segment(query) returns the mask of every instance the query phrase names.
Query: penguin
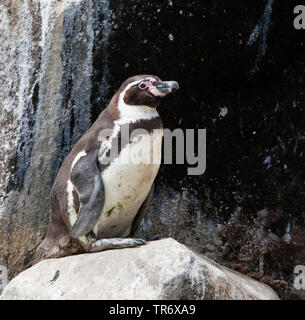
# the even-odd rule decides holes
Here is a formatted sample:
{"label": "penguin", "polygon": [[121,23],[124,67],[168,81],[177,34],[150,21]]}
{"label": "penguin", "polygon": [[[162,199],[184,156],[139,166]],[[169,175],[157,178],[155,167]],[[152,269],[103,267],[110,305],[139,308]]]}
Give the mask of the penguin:
{"label": "penguin", "polygon": [[153,183],[160,167],[163,131],[162,121],[157,109],[163,97],[179,89],[179,84],[175,81],[162,81],[159,77],[151,75],[138,75],[125,80],[112,98],[109,104],[101,113],[98,118],[78,141],[67,156],[61,166],[52,187],[50,197],[50,205],[51,209],[46,237],[36,250],[32,265],[42,260],[50,258],[57,258],[78,253],[103,251],[104,250],[138,246],[147,243],[144,239],[132,238],[142,220],[152,198],[154,187]]}

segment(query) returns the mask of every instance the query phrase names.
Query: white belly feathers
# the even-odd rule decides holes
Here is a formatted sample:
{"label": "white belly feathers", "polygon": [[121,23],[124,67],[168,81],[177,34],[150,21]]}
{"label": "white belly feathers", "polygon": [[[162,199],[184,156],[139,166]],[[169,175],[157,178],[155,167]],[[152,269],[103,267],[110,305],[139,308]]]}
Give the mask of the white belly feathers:
{"label": "white belly feathers", "polygon": [[103,210],[100,218],[93,231],[100,238],[125,237],[129,235],[134,218],[149,192],[153,182],[158,172],[161,160],[161,152],[163,129],[158,129],[149,134],[138,135],[122,150],[119,155],[102,174],[105,191],[105,201]]}

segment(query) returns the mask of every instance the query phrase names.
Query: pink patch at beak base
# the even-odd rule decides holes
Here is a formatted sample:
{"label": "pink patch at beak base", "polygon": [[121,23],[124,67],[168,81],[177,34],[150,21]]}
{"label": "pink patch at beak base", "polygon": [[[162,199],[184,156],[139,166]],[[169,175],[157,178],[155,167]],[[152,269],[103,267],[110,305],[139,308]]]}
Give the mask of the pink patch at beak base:
{"label": "pink patch at beak base", "polygon": [[163,93],[158,90],[155,86],[151,86],[150,88],[149,86],[149,90],[154,96],[158,96],[165,97],[163,96],[167,95],[167,93]]}

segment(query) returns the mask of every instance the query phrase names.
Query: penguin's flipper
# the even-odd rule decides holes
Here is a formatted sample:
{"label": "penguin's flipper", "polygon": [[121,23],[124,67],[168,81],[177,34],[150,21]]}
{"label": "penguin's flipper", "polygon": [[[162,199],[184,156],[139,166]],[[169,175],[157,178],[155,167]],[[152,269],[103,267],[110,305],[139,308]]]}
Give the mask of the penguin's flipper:
{"label": "penguin's flipper", "polygon": [[72,228],[70,236],[76,238],[85,235],[93,229],[97,222],[103,210],[105,194],[104,187],[100,171],[99,172],[98,164],[97,151],[95,150],[87,154],[79,159],[73,168],[70,179],[76,189],[79,196],[80,205],[77,219]]}
{"label": "penguin's flipper", "polygon": [[132,227],[131,229],[130,236],[133,236],[142,221],[147,210],[149,206],[153,196],[154,190],[154,184],[152,184],[151,188],[145,200],[141,206],[133,221]]}

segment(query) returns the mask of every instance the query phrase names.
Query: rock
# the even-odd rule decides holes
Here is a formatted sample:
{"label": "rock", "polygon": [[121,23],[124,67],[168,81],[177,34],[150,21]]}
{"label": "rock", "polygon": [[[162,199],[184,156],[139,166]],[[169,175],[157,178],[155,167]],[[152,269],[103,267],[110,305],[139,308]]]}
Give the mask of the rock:
{"label": "rock", "polygon": [[232,300],[243,299],[278,299],[277,294],[268,286],[239,273],[217,264],[209,258],[196,254],[188,248],[172,239],[167,239],[151,242],[142,247],[108,251],[91,254],[85,254],[56,259],[45,260],[23,272],[11,281],[4,290],[1,299],[86,299],[159,299],[163,300],[172,299],[228,299]]}
{"label": "rock", "polygon": [[48,220],[50,189],[61,163],[75,142],[86,130],[90,125],[91,112],[90,107],[93,37],[91,6],[84,1],[74,0],[65,1],[49,0],[18,1],[4,0],[0,5],[0,40],[2,44],[0,51],[0,118],[1,124],[0,133],[1,141],[6,141],[0,151],[0,237],[3,241],[0,247],[0,264],[7,265],[11,277],[22,271],[30,260],[32,254],[44,237]]}

